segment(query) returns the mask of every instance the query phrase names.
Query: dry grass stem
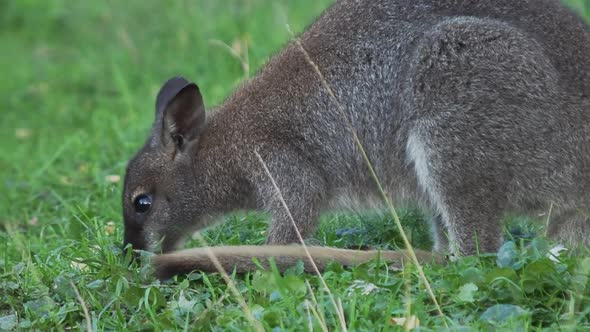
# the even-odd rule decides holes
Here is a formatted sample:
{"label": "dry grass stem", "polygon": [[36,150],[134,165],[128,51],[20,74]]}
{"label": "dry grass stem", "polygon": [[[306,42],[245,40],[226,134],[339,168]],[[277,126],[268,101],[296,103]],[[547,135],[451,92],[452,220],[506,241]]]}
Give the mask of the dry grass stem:
{"label": "dry grass stem", "polygon": [[210,39],[209,44],[220,47],[227,51],[233,57],[239,61],[241,66],[244,73],[244,78],[247,79],[249,78],[250,67],[249,63],[248,50],[248,44],[244,43],[245,50],[239,52],[233,47],[220,40],[214,39]]}
{"label": "dry grass stem", "polygon": [[195,236],[199,241],[205,245],[205,250],[208,256],[215,266],[218,271],[221,275],[230,290],[234,295],[239,304],[246,316],[251,325],[255,328],[256,331],[264,331],[264,329],[260,322],[255,319],[250,309],[246,303],[244,299],[238,290],[235,284],[223,267],[215,255],[211,250],[207,242],[200,233],[196,233]]}
{"label": "dry grass stem", "polygon": [[553,208],[553,201],[550,205],[546,220],[545,227],[545,232],[544,236],[547,237],[548,235],[549,226],[550,220],[552,214]]}
{"label": "dry grass stem", "polygon": [[86,323],[86,327],[88,332],[92,332],[93,331],[91,318],[86,304],[83,298],[80,294],[77,288],[74,283],[70,280],[70,284],[73,289],[78,300],[79,301],[83,311],[85,317]]}
{"label": "dry grass stem", "polygon": [[[443,318],[444,325],[448,327],[443,313],[420,263],[412,246],[402,226],[398,215],[392,203],[381,184],[367,155],[350,120],[346,115],[342,107],[329,84],[328,84],[319,68],[311,58],[301,43],[300,39],[296,36],[295,43],[302,52],[307,62],[311,65],[324,87],[327,91],[350,130],[353,136],[355,143],[367,165],[371,176],[375,182],[379,192],[389,211],[392,216],[397,227],[402,237],[405,246],[409,253],[410,257],[417,268],[420,278],[423,280],[425,287],[436,307],[439,315]],[[287,26],[288,31],[294,36],[288,24]]]}
{"label": "dry grass stem", "polygon": [[327,284],[321,274],[313,258],[304,242],[304,240],[299,230],[287,204],[286,203],[278,186],[274,178],[270,172],[266,164],[258,152],[254,151],[255,154],[260,162],[273,186],[277,194],[278,198],[286,212],[296,232],[298,239],[316,274],[319,278],[333,305],[338,315],[342,330],[347,331],[345,318],[343,312],[339,307],[336,302],[334,297]]}
{"label": "dry grass stem", "polygon": [[[316,312],[318,311],[314,311],[314,314],[318,320],[322,327],[322,330],[327,332],[328,331],[326,322],[322,311]],[[305,283],[311,297],[313,305],[318,308],[318,303],[314,293],[308,280],[306,279],[305,278]]]}

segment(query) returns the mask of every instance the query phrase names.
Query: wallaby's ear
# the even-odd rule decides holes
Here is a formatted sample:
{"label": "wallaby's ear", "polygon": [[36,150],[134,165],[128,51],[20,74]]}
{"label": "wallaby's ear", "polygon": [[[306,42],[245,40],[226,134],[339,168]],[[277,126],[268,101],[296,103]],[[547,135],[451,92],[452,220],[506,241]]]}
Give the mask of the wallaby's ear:
{"label": "wallaby's ear", "polygon": [[153,134],[160,139],[164,146],[175,144],[177,149],[182,150],[186,143],[191,141],[197,138],[202,130],[205,123],[205,109],[202,97],[196,84],[188,81],[181,77],[174,77],[166,82],[159,91],[156,101],[156,120],[160,125],[156,124],[155,130],[160,131]]}

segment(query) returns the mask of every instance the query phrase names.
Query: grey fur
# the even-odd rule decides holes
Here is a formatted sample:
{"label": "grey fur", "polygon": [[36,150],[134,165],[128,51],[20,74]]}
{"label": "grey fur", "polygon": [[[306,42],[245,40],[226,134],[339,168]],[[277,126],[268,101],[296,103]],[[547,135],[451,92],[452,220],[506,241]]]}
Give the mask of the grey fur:
{"label": "grey fur", "polygon": [[[501,219],[506,211],[531,212],[548,210],[553,203],[556,216],[549,227],[552,236],[571,243],[590,243],[588,217],[590,201],[590,33],[588,25],[555,0],[339,0],[300,36],[302,45],[321,70],[354,127],[381,181],[396,202],[415,201],[436,215],[434,231],[438,251],[449,245],[459,254],[496,251],[502,242]],[[139,248],[153,250],[163,236],[163,251],[175,249],[183,237],[210,224],[217,216],[239,209],[263,209],[272,213],[268,244],[286,244],[298,241],[293,228],[254,152],[258,151],[272,173],[304,237],[313,233],[319,213],[332,207],[342,194],[364,201],[376,196],[375,187],[344,119],[300,49],[291,42],[218,108],[208,113],[206,118],[169,111],[178,98],[173,91],[164,91],[171,104],[159,111],[149,141],[128,165],[124,191],[125,241]],[[152,209],[143,216],[133,211],[133,197],[146,192],[154,195]],[[183,105],[199,110],[204,108],[197,88]],[[180,146],[167,138],[179,135],[187,140]]]}

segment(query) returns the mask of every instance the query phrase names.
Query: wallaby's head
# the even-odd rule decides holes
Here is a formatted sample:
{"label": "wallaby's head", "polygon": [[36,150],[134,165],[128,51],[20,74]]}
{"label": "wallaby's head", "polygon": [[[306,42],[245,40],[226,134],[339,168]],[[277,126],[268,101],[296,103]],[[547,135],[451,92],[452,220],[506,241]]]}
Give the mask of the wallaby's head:
{"label": "wallaby's head", "polygon": [[171,251],[175,247],[195,213],[196,196],[194,192],[196,178],[191,164],[199,136],[205,125],[205,111],[202,97],[196,84],[179,77],[175,77],[167,81],[159,91],[156,102],[156,116],[150,136],[144,146],[128,164],[124,183],[123,198],[123,206],[125,229],[124,239],[125,245],[131,244],[134,249]]}

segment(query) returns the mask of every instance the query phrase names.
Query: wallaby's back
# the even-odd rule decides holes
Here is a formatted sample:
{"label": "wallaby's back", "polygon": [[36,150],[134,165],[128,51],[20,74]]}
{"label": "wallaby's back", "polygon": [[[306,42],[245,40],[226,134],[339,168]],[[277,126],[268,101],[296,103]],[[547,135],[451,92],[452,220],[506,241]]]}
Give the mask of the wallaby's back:
{"label": "wallaby's back", "polygon": [[[500,231],[492,220],[508,208],[532,209],[547,208],[551,202],[571,208],[588,206],[588,161],[589,131],[588,96],[590,92],[590,33],[587,25],[557,1],[345,1],[337,2],[300,37],[302,46],[323,74],[355,129],[379,176],[395,199],[418,198],[427,202],[442,219],[441,226],[453,224],[452,219],[469,219],[476,225],[494,223],[492,234]],[[333,202],[341,196],[371,196],[374,186],[345,120],[314,71],[296,44],[291,44],[264,67],[259,75],[241,89],[224,105],[217,119],[224,129],[233,125],[240,136],[236,142],[269,150],[267,159],[288,150],[298,157],[304,168],[318,168],[310,184],[318,186],[318,200]],[[475,215],[447,210],[473,196],[475,201],[462,203],[464,210],[482,209]],[[488,249],[497,248],[499,240],[493,240]],[[277,142],[285,145],[277,149]]]}
{"label": "wallaby's back", "polygon": [[[499,49],[501,59],[496,59],[486,67],[474,57],[459,70],[470,71],[481,78],[491,70],[502,71],[497,76],[509,90],[527,80],[532,81],[527,91],[513,91],[512,102],[526,104],[532,96],[532,103],[554,103],[546,109],[537,108],[539,114],[506,115],[534,123],[530,130],[564,116],[566,124],[585,124],[589,121],[585,109],[590,88],[590,35],[587,25],[557,1],[407,1],[338,1],[301,36],[302,45],[320,69],[355,128],[379,174],[390,187],[410,187],[415,180],[407,165],[407,142],[411,128],[428,117],[449,112],[445,107],[425,109],[416,103],[425,97],[415,91],[439,89],[438,94],[448,91],[455,94],[455,102],[472,105],[477,97],[484,102],[496,96],[480,96],[486,91],[474,91],[470,97],[467,91],[454,91],[432,81],[419,81],[432,78],[424,73],[435,61],[452,61],[452,56],[460,56],[462,46],[471,46],[485,58],[494,53],[494,40],[506,38],[514,49]],[[219,116],[224,128],[233,125],[237,132],[250,131],[236,142],[258,140],[261,136],[287,142],[327,171],[326,177],[335,187],[348,186],[352,180],[361,187],[372,187],[362,159],[355,147],[344,120],[311,67],[295,44],[291,44],[264,67],[259,75],[237,92],[223,107],[233,110]],[[425,40],[449,27],[462,22],[483,22],[488,33],[479,35],[468,28],[463,29],[474,37],[463,42],[452,40],[454,31],[431,45],[424,46]],[[518,68],[528,60],[519,58],[529,56],[523,50],[543,57],[538,64],[533,63],[527,68]],[[484,126],[486,114],[495,112],[484,105],[475,110],[477,121]],[[440,83],[463,79],[448,71],[440,77]],[[472,90],[489,88],[473,82]],[[555,123],[555,127],[547,130],[558,131],[563,124]],[[455,105],[453,112],[466,112]],[[528,45],[517,45],[524,39]],[[497,61],[504,61],[505,67],[500,66]],[[539,136],[553,134],[538,132]],[[511,38],[512,33],[521,38]]]}

